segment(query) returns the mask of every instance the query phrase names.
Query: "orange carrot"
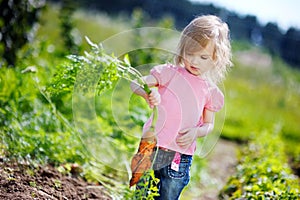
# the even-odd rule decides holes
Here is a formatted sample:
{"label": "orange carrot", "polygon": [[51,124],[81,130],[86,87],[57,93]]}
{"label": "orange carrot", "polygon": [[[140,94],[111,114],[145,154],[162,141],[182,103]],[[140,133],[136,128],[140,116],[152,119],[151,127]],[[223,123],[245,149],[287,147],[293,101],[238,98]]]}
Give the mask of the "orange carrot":
{"label": "orange carrot", "polygon": [[130,187],[136,184],[139,180],[145,171],[149,170],[151,168],[152,164],[151,156],[153,152],[156,145],[156,140],[148,141],[150,140],[145,139],[141,139],[141,140],[138,151],[133,157],[131,163],[132,177],[130,181]]}

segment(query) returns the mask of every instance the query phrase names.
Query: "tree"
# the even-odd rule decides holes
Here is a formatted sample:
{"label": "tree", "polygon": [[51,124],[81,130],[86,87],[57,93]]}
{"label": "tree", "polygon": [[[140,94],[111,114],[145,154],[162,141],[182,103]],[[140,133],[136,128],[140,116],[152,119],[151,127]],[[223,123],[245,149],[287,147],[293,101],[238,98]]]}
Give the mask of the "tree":
{"label": "tree", "polygon": [[283,35],[280,31],[277,25],[277,24],[272,23],[268,23],[263,29],[262,31],[263,39],[263,45],[269,50],[272,55],[280,55],[280,44],[283,37]]}
{"label": "tree", "polygon": [[33,26],[38,20],[38,16],[39,12],[45,5],[45,0],[1,0],[0,3],[0,50],[0,56],[3,58],[0,62],[0,66],[7,64],[8,66],[13,67],[15,63],[17,56],[17,51],[25,45],[31,39],[30,32]]}
{"label": "tree", "polygon": [[298,67],[299,67],[300,63],[300,56],[299,52],[300,44],[300,30],[298,30],[294,28],[290,28],[283,37],[282,41],[281,42],[281,55],[283,59],[289,63]]}
{"label": "tree", "polygon": [[63,39],[65,47],[66,48],[68,52],[65,53],[70,54],[78,54],[79,50],[79,46],[76,43],[74,37],[74,35],[72,35],[72,31],[74,31],[74,25],[73,21],[72,16],[75,11],[78,5],[71,0],[62,0],[62,4],[60,14],[60,21],[61,35]]}

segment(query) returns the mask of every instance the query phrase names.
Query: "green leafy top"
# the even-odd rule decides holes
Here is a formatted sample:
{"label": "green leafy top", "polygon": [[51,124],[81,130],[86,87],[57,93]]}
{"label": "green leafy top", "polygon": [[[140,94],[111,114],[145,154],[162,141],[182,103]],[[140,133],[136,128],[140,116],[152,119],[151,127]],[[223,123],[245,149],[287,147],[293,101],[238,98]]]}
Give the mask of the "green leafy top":
{"label": "green leafy top", "polygon": [[148,87],[142,79],[142,74],[137,70],[131,66],[129,57],[126,53],[123,60],[119,59],[112,54],[112,55],[107,54],[104,50],[101,44],[98,45],[90,41],[88,37],[86,37],[86,41],[87,41],[91,48],[91,52],[84,52],[84,55],[71,55],[67,56],[68,61],[63,64],[58,70],[50,84],[46,90],[53,95],[60,95],[66,93],[72,92],[76,83],[79,89],[83,91],[87,91],[91,90],[97,92],[97,94],[101,94],[104,90],[112,88],[113,84],[120,78],[126,79],[130,81],[137,80],[137,84],[139,84],[145,91],[149,93],[150,91]]}

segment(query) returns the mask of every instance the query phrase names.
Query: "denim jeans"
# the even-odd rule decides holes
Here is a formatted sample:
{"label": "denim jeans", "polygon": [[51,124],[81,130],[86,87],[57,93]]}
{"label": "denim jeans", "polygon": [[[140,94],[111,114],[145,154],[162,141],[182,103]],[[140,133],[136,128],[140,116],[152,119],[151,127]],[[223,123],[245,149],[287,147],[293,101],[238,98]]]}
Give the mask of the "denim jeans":
{"label": "denim jeans", "polygon": [[160,179],[158,186],[160,196],[155,198],[157,200],[177,200],[179,197],[183,189],[188,183],[190,179],[190,169],[192,161],[192,156],[183,154],[181,156],[181,160],[179,166],[179,171],[174,171],[176,170],[171,169],[171,163],[173,159],[175,152],[167,152],[159,150],[154,163],[155,176]]}

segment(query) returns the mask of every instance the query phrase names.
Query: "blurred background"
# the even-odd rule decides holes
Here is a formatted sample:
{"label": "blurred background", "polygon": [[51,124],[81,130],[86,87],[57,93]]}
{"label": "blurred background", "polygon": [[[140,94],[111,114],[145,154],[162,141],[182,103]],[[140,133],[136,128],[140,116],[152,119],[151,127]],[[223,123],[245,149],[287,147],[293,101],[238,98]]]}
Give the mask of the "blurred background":
{"label": "blurred background", "polygon": [[[91,48],[83,37],[87,36],[95,43],[106,41],[110,38],[127,30],[145,27],[157,27],[180,31],[196,16],[204,14],[215,14],[228,23],[231,33],[234,66],[221,87],[225,93],[226,101],[225,108],[217,119],[216,130],[212,137],[221,137],[220,144],[224,152],[229,151],[228,160],[237,160],[222,169],[229,174],[222,178],[213,176],[212,165],[223,166],[222,162],[218,163],[222,156],[217,153],[210,159],[195,157],[192,169],[192,180],[182,199],[211,199],[235,197],[270,196],[286,198],[299,197],[300,143],[300,71],[300,28],[300,21],[295,12],[298,4],[293,1],[284,1],[286,6],[280,5],[278,1],[250,2],[219,1],[157,0],[79,0],[75,1],[67,0],[0,0],[0,129],[1,133],[0,150],[0,158],[25,160],[36,165],[49,163],[57,167],[67,163],[77,163],[82,169],[81,176],[88,181],[106,183],[105,188],[112,197],[125,197],[130,191],[125,189],[130,174],[127,170],[130,160],[123,161],[124,171],[116,170],[98,161],[82,143],[79,132],[74,127],[72,107],[72,88],[59,89],[54,84],[66,79],[70,85],[74,76],[69,79],[60,75],[68,64],[67,54],[80,55]],[[127,92],[126,85],[119,88],[115,98],[120,100],[111,105],[111,92],[95,97],[95,111],[97,115],[97,123],[101,124],[101,129],[86,137],[101,139],[104,135],[124,152],[134,153],[139,141],[125,132],[133,132],[137,137],[140,133],[141,127],[151,112],[139,97],[130,97],[130,116],[125,117],[121,128],[114,118],[112,106],[122,107],[122,97]],[[172,62],[172,54],[154,48],[138,49],[141,45],[157,46],[166,42],[174,45],[174,35],[160,35],[134,31],[134,35],[119,41],[112,42],[107,48],[116,51],[123,48],[137,47],[128,53],[132,65],[146,74],[149,68],[142,67],[150,63],[159,63]],[[206,196],[205,191],[213,192],[212,197]],[[92,123],[85,119],[81,119],[87,124]],[[114,158],[121,160],[125,158]],[[200,140],[199,145],[204,141]]]}

